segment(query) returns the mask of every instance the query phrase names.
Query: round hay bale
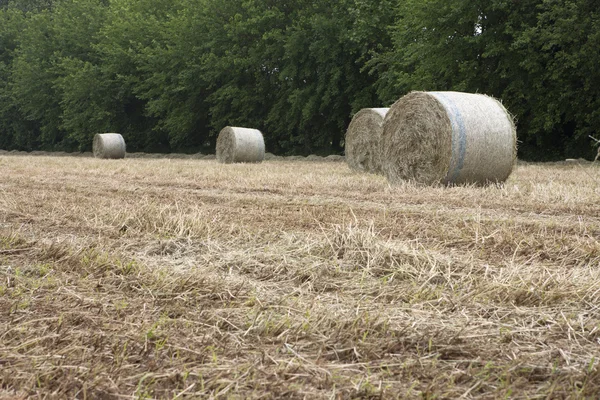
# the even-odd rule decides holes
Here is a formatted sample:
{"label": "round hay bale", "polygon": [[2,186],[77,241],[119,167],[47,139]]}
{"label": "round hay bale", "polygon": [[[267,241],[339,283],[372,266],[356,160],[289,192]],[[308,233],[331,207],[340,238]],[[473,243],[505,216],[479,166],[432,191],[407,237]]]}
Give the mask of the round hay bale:
{"label": "round hay bale", "polygon": [[380,143],[383,127],[384,119],[390,108],[365,108],[356,113],[348,127],[345,138],[345,154],[346,160],[350,168],[357,171],[375,173],[382,173],[380,153],[381,148]]}
{"label": "round hay bale", "polygon": [[126,149],[126,145],[122,135],[115,133],[106,133],[102,134],[95,134],[93,141],[93,149],[94,157],[104,159],[121,159],[125,157]]}
{"label": "round hay bale", "polygon": [[252,163],[263,162],[265,155],[265,147],[263,135],[259,130],[229,126],[222,129],[217,139],[216,152],[216,158],[221,163],[239,163],[241,162]]}
{"label": "round hay bale", "polygon": [[454,92],[413,92],[398,100],[390,109],[385,118],[381,143],[382,167],[384,173],[391,182],[406,180],[427,184],[441,183],[446,184],[460,184],[471,183],[482,184],[505,181],[511,173],[516,160],[516,130],[512,117],[499,101],[486,95]]}

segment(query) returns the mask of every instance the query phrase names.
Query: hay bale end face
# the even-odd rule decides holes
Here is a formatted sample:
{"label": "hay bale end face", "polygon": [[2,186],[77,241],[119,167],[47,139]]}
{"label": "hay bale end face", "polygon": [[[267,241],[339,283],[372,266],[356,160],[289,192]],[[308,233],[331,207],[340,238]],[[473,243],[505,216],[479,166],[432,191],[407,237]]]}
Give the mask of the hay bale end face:
{"label": "hay bale end face", "polygon": [[345,140],[345,158],[350,168],[357,171],[376,173],[382,173],[382,169],[380,153],[380,142],[383,129],[383,121],[390,108],[367,108],[361,110],[355,114],[347,130]]}
{"label": "hay bale end face", "polygon": [[265,157],[265,147],[263,135],[259,130],[253,129],[228,126],[222,129],[217,139],[216,154],[217,160],[221,163],[258,163],[263,161]]}
{"label": "hay bale end face", "polygon": [[95,134],[93,141],[93,153],[95,158],[108,159],[121,159],[125,157],[126,149],[126,145],[122,135],[114,133],[106,133],[102,134]]}
{"label": "hay bale end face", "polygon": [[504,182],[511,173],[516,160],[516,131],[513,119],[500,102],[486,95],[455,92],[412,92],[394,103],[385,118],[381,143],[382,165],[384,174],[392,182],[407,180],[427,184],[441,183],[446,184],[482,184]]}

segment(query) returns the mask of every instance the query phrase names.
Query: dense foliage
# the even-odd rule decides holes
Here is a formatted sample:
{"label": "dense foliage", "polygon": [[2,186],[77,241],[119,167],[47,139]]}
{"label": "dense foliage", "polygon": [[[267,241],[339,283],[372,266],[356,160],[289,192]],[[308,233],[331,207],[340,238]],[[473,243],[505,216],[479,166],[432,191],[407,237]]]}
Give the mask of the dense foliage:
{"label": "dense foliage", "polygon": [[125,136],[129,151],[212,151],[218,131],[225,125],[243,125],[263,130],[269,151],[282,154],[335,153],[343,152],[343,135],[352,115],[362,107],[386,106],[411,90],[454,90],[485,93],[499,97],[518,119],[520,156],[529,159],[553,159],[565,157],[591,157],[594,149],[588,135],[597,136],[600,115],[600,0],[402,0],[286,0],[0,0],[0,149],[88,150],[96,132],[119,132]]}

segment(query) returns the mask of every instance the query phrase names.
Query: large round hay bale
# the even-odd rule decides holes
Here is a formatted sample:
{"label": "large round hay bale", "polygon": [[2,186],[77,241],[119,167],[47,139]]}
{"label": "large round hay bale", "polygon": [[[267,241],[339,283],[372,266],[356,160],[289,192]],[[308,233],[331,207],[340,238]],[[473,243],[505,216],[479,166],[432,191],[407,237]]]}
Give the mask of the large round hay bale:
{"label": "large round hay bale", "polygon": [[244,162],[251,163],[263,162],[265,155],[265,141],[261,132],[257,129],[241,128],[231,126],[227,126],[220,131],[217,140],[217,160],[221,163],[227,164]]}
{"label": "large round hay bale", "polygon": [[383,129],[383,121],[390,108],[365,108],[355,114],[347,130],[345,138],[345,155],[346,161],[351,169],[364,172],[381,173],[380,141]]}
{"label": "large round hay bale", "polygon": [[471,183],[482,184],[505,181],[512,171],[516,158],[516,131],[513,119],[500,102],[486,95],[454,92],[413,92],[398,100],[390,109],[385,118],[381,143],[382,165],[384,174],[392,182],[407,180],[428,184],[440,182],[444,184],[458,184]]}
{"label": "large round hay bale", "polygon": [[252,163],[263,162],[265,155],[265,147],[263,135],[259,130],[253,129],[228,126],[222,129],[217,139],[216,152],[216,157],[219,163],[242,163],[240,162]]}
{"label": "large round hay bale", "polygon": [[122,135],[115,133],[106,133],[102,134],[95,134],[93,141],[93,153],[95,158],[110,159],[121,159],[125,157],[126,149],[126,145]]}

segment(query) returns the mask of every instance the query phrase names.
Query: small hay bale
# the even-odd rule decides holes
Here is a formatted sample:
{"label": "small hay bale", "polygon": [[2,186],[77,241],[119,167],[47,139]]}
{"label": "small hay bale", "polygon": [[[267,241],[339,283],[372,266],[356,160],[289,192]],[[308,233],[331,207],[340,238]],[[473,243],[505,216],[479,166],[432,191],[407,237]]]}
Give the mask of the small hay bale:
{"label": "small hay bale", "polygon": [[126,149],[126,145],[122,135],[115,133],[106,133],[102,134],[95,134],[93,141],[93,153],[95,158],[108,159],[121,159],[125,157]]}
{"label": "small hay bale", "polygon": [[258,163],[263,161],[265,156],[265,147],[263,135],[259,130],[229,126],[222,129],[217,139],[216,152],[216,157],[219,163]]}
{"label": "small hay bale", "polygon": [[516,129],[512,117],[498,100],[484,95],[454,92],[413,92],[398,100],[390,109],[385,118],[381,143],[382,165],[383,172],[391,182],[406,180],[427,184],[441,183],[446,184],[482,184],[506,181],[511,173],[516,160]]}
{"label": "small hay bale", "polygon": [[347,130],[345,138],[345,155],[348,166],[352,169],[357,171],[375,173],[382,173],[380,153],[381,146],[380,142],[383,129],[383,125],[384,119],[390,108],[365,108],[355,114]]}

